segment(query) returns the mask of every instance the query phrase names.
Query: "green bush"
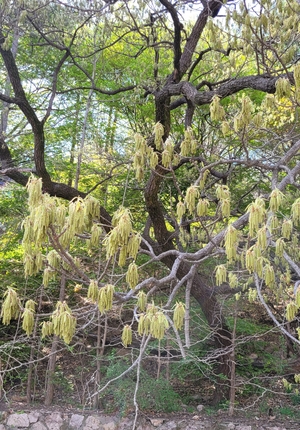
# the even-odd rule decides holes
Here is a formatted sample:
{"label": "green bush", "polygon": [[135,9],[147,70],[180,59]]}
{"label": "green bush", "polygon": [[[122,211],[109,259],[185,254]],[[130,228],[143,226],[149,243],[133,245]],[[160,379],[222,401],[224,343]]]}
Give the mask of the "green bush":
{"label": "green bush", "polygon": [[[144,370],[141,370],[138,390],[137,395],[137,400],[140,410],[144,411],[169,412],[175,412],[179,410],[181,406],[180,396],[174,390],[169,382],[164,378],[155,379]],[[137,378],[135,370],[134,370],[109,385],[107,389],[101,394],[101,402],[106,412],[112,412],[118,410],[122,416],[133,409],[133,394],[135,390]],[[111,357],[110,362],[107,368],[105,376],[101,382],[102,387],[105,383],[119,375],[127,369],[130,364],[124,359],[121,361],[119,357]]]}
{"label": "green bush", "polygon": [[165,413],[175,412],[181,409],[181,402],[179,394],[175,392],[168,380],[162,378],[158,379],[149,378],[144,376],[141,381],[137,397],[140,409],[146,411],[152,410],[156,412],[167,412]]}

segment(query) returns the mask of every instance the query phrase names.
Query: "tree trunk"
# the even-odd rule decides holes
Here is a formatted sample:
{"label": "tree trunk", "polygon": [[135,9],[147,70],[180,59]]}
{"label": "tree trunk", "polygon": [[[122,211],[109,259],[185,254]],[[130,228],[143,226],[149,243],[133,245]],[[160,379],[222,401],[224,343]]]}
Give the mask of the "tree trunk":
{"label": "tree trunk", "polygon": [[216,387],[212,403],[215,405],[219,404],[223,400],[228,400],[229,396],[231,375],[231,352],[232,342],[230,330],[227,326],[220,306],[215,295],[212,292],[211,288],[207,287],[204,280],[202,280],[200,275],[197,275],[194,280],[191,292],[192,296],[197,300],[207,320],[209,325],[212,330],[214,342],[216,349],[219,353],[218,358],[218,363],[216,371],[217,376],[216,383]]}
{"label": "tree trunk", "polygon": [[[215,405],[223,399],[228,399],[231,373],[230,357],[231,345],[231,335],[229,330],[225,323],[220,306],[211,288],[207,286],[206,279],[197,272],[193,279],[193,283],[191,289],[192,296],[197,300],[213,332],[214,341],[216,346],[220,351],[217,372],[220,377],[217,378],[218,387],[215,391],[214,401]],[[159,253],[175,249],[172,240],[172,235],[168,230],[165,223],[164,213],[162,205],[158,198],[160,187],[165,170],[158,166],[151,175],[145,189],[145,200],[148,212],[152,221],[155,237],[159,245],[156,247],[155,252]],[[177,272],[177,277],[181,279],[191,272],[191,265],[187,263],[182,262]],[[175,260],[174,256],[170,255],[161,261],[171,270]]]}
{"label": "tree trunk", "polygon": [[54,380],[56,361],[58,347],[58,343],[59,339],[58,336],[54,335],[53,339],[52,344],[50,355],[47,372],[46,375],[46,381],[45,398],[44,402],[45,406],[50,406],[52,403],[54,395]]}

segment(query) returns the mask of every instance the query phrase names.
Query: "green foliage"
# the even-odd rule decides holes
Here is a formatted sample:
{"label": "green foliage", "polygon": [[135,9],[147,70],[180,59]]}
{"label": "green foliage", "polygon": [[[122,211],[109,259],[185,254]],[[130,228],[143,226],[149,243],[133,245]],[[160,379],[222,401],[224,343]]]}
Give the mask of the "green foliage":
{"label": "green foliage", "polygon": [[300,394],[298,393],[294,393],[292,394],[291,395],[291,401],[294,406],[300,405]]}
{"label": "green foliage", "polygon": [[[148,412],[152,411],[169,413],[179,411],[182,405],[180,396],[175,392],[170,383],[164,378],[155,379],[152,375],[149,375],[145,370],[141,370],[139,385],[137,396],[137,400],[140,409],[144,412]],[[123,415],[133,409],[133,394],[136,384],[136,376],[134,370],[122,378],[112,383],[101,397],[103,404],[108,412],[118,411]],[[106,372],[106,375],[102,382],[103,384],[107,381],[125,371],[128,366],[128,362],[116,357],[112,358]]]}
{"label": "green foliage", "polygon": [[54,372],[51,376],[51,380],[55,386],[56,389],[59,390],[62,397],[66,396],[68,399],[68,403],[70,397],[73,393],[74,391],[74,387],[72,381],[64,375],[64,373],[60,366],[57,366],[56,370]]}
{"label": "green foliage", "polygon": [[[291,407],[287,406],[284,406],[278,409],[278,413],[283,417],[287,417],[291,419],[295,419],[299,420],[300,418],[300,414],[298,408]],[[275,412],[276,414],[276,411]]]}
{"label": "green foliage", "polygon": [[[2,329],[4,328],[0,323],[0,338],[5,340],[0,341],[0,351],[2,370],[2,388],[8,391],[18,388],[23,394],[26,390],[26,385],[28,377],[28,368],[27,364],[30,356],[30,349],[29,345],[21,341],[13,344],[5,339],[11,335]],[[13,350],[14,357],[13,364],[11,361],[11,354]],[[9,370],[3,373],[3,369],[7,369]],[[15,327],[12,335],[15,335]]]}
{"label": "green foliage", "polygon": [[178,393],[175,392],[171,385],[169,381],[164,378],[157,379],[144,377],[144,379],[142,375],[140,388],[138,394],[138,402],[142,410],[147,411],[166,412],[164,413],[179,412],[182,408],[182,403],[181,398]]}
{"label": "green foliage", "polygon": [[[237,318],[236,325],[236,331],[238,335],[244,335],[253,336],[257,334],[262,334],[270,330],[270,326],[262,324],[249,319],[250,318]],[[234,324],[234,318],[229,316],[228,318],[227,316],[227,322],[230,329],[232,329]]]}

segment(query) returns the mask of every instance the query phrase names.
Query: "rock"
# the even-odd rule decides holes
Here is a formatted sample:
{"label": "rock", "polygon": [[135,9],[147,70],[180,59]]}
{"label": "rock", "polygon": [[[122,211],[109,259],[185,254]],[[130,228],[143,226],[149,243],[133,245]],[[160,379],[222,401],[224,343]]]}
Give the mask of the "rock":
{"label": "rock", "polygon": [[84,425],[83,430],[99,430],[101,425],[100,417],[90,416],[86,419],[86,421]]}
{"label": "rock", "polygon": [[101,429],[102,430],[116,430],[117,427],[115,422],[114,421],[110,421],[110,422],[103,424],[102,425],[99,430]]}
{"label": "rock", "polygon": [[29,427],[30,424],[29,419],[27,414],[25,413],[17,414],[16,413],[9,415],[9,416],[7,420],[7,426],[24,428]]}
{"label": "rock", "polygon": [[162,429],[171,430],[179,430],[180,428],[180,424],[178,422],[172,421],[168,421],[162,428]]}
{"label": "rock", "polygon": [[41,422],[37,422],[35,423],[31,426],[31,430],[47,430],[47,427]]}
{"label": "rock", "polygon": [[36,411],[30,413],[27,413],[30,424],[36,423],[38,420],[40,416],[40,413]]}
{"label": "rock", "polygon": [[284,427],[266,427],[266,430],[286,430],[286,428]]}
{"label": "rock", "polygon": [[113,417],[104,415],[101,415],[100,418],[101,426],[100,424],[99,430],[115,430],[117,429],[117,425],[115,420]]}
{"label": "rock", "polygon": [[[65,412],[53,412],[41,409],[37,411],[33,410],[26,413],[14,413],[9,410],[10,415],[5,418],[0,425],[0,430],[8,430],[12,429],[25,430],[132,430],[134,419],[133,413],[127,417],[113,416],[97,413],[94,410],[90,415],[75,411]],[[207,417],[202,414],[197,415],[183,414],[176,417],[154,417],[150,419],[145,416],[139,416],[136,426],[137,430],[221,430],[299,430],[300,428],[296,422],[286,420],[281,423],[276,421],[272,422],[265,420],[262,422],[255,416],[248,421],[221,416]],[[201,413],[203,406],[198,404],[197,410]]]}
{"label": "rock", "polygon": [[159,418],[155,419],[150,419],[151,424],[155,427],[157,427],[163,424],[165,420],[162,418]]}
{"label": "rock", "polygon": [[8,411],[4,410],[2,412],[1,407],[2,406],[0,402],[0,421],[4,421],[8,416],[9,415]]}
{"label": "rock", "polygon": [[[151,424],[147,424],[143,423],[142,425],[138,425],[137,430],[153,430],[153,426]],[[130,430],[132,430],[132,424],[131,422]]]}
{"label": "rock", "polygon": [[118,430],[132,430],[132,423],[133,421],[127,417],[122,417],[124,418],[120,418],[118,422]]}
{"label": "rock", "polygon": [[196,408],[199,413],[201,413],[204,409],[204,405],[200,404],[199,405],[198,404]]}
{"label": "rock", "polygon": [[60,430],[63,424],[63,420],[64,421],[61,414],[59,413],[51,413],[46,417],[45,422],[49,430]]}
{"label": "rock", "polygon": [[84,420],[84,416],[82,415],[76,414],[72,414],[70,419],[69,426],[72,428],[78,429],[82,424]]}

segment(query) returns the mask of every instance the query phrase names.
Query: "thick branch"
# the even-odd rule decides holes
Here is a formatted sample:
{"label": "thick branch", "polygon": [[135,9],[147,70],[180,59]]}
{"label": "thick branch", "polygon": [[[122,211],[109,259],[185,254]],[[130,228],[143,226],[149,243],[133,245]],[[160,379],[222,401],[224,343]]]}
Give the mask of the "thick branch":
{"label": "thick branch", "polygon": [[17,103],[16,103],[26,117],[32,128],[34,136],[34,154],[35,166],[38,176],[42,177],[45,184],[52,182],[46,168],[44,158],[44,132],[42,123],[39,120],[35,112],[28,101],[22,85],[18,69],[13,55],[11,51],[2,49],[1,46],[5,39],[0,31],[0,53],[3,59],[10,81],[11,82]]}
{"label": "thick branch", "polygon": [[188,39],[183,51],[180,61],[180,68],[179,66],[180,74],[180,78],[186,73],[192,63],[192,58],[199,40],[206,25],[208,17],[211,16],[215,17],[219,12],[223,4],[221,0],[209,0],[200,14]]}
{"label": "thick branch", "polygon": [[[184,104],[189,100],[195,105],[199,106],[202,105],[209,104],[214,96],[218,95],[221,99],[229,96],[247,88],[261,91],[267,93],[275,93],[277,80],[281,77],[286,77],[286,75],[281,75],[274,77],[259,75],[254,75],[237,78],[231,80],[218,86],[215,90],[207,91],[197,91],[196,87],[189,82],[184,81],[173,85],[169,85],[166,90],[170,96],[184,95],[184,97],[171,103],[170,108],[172,110]],[[293,79],[292,75],[288,75],[289,79]]]}
{"label": "thick branch", "polygon": [[8,95],[1,93],[0,94],[0,100],[1,100],[9,104],[17,104],[17,100],[18,101],[16,98],[8,96]]}
{"label": "thick branch", "polygon": [[181,75],[180,72],[181,45],[181,31],[182,25],[179,20],[178,14],[174,6],[167,0],[160,0],[160,3],[166,7],[172,18],[174,26],[174,41],[173,45],[174,49],[174,69],[173,78],[176,83]]}

